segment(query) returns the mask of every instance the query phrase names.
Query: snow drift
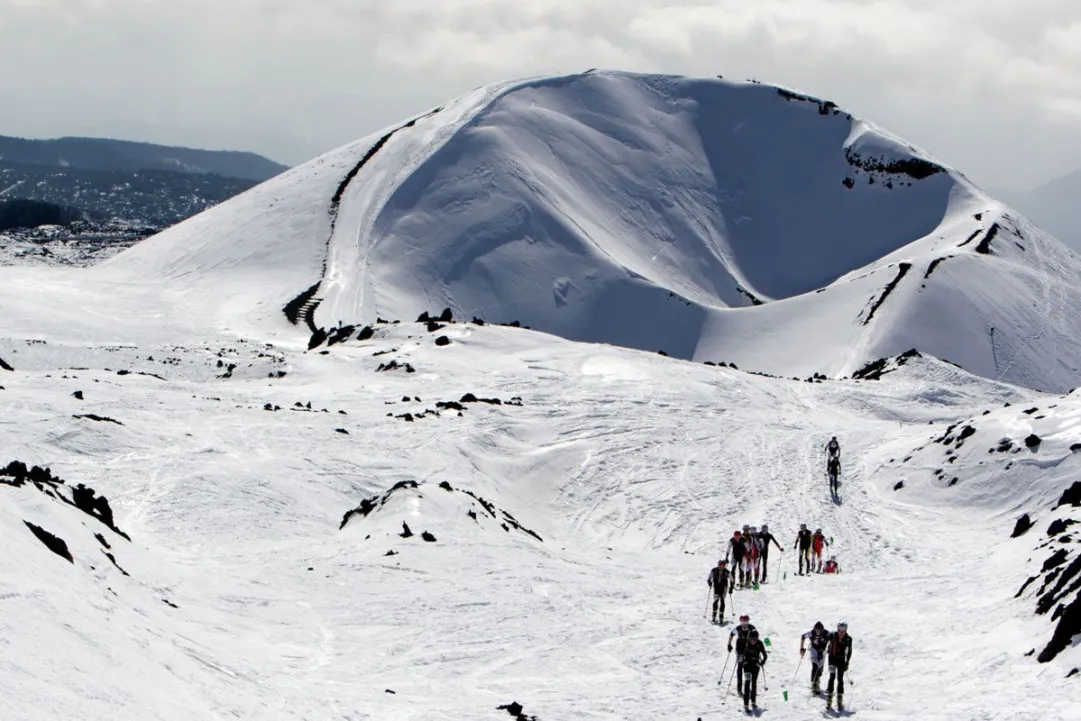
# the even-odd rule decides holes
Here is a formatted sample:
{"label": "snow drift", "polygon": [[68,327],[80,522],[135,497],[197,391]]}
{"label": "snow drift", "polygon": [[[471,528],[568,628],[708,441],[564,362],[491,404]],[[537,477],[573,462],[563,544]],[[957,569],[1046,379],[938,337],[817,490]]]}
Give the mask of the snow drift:
{"label": "snow drift", "polygon": [[[602,72],[494,85],[326,155],[105,262],[100,272],[180,288],[178,303],[230,324],[305,323],[312,328],[412,317],[449,306],[457,317],[519,322],[563,337],[666,352],[686,359],[724,361],[779,375],[846,375],[875,359],[915,348],[984,376],[1051,390],[1072,388],[1081,373],[1068,359],[1081,350],[1081,260],[932,157],[826,101],[758,83]],[[258,295],[240,291],[237,276],[254,274],[265,281]]]}

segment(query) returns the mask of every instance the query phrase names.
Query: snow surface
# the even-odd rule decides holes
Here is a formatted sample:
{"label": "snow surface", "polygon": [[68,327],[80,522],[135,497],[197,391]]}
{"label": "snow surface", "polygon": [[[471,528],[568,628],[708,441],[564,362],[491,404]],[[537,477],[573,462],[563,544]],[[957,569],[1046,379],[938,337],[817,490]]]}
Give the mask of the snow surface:
{"label": "snow surface", "polygon": [[[1076,257],[947,171],[913,183],[906,238],[886,232],[819,263],[781,261],[771,275],[754,224],[809,228],[798,243],[770,247],[775,258],[803,243],[828,247],[815,227],[855,238],[867,228],[806,203],[800,219],[749,214],[745,231],[731,231],[735,215],[692,215],[718,199],[682,194],[671,205],[629,205],[625,236],[601,230],[616,217],[615,206],[592,207],[612,193],[713,186],[696,176],[721,149],[691,151],[693,123],[745,114],[750,135],[772,126],[777,142],[816,122],[807,176],[854,142],[866,155],[908,151],[893,138],[818,101],[789,99],[764,86],[600,73],[490,88],[292,171],[94,268],[0,267],[0,417],[0,458],[48,468],[66,484],[16,487],[0,474],[0,719],[506,720],[512,701],[539,719],[718,719],[743,714],[721,675],[727,631],[705,620],[706,580],[734,527],[767,522],[787,552],[771,554],[770,583],[734,594],[728,612],[746,612],[772,643],[759,698],[764,718],[803,720],[822,713],[797,654],[799,636],[816,622],[848,621],[855,645],[846,698],[852,716],[870,719],[1077,719],[1081,650],[1077,635],[1046,664],[1038,661],[1081,597],[1071,570],[1081,561],[1068,521],[1081,521],[1081,506],[1058,504],[1080,476],[1081,393],[1058,393],[1076,374]],[[418,311],[436,312],[487,292],[467,279],[491,269],[490,319],[536,321],[528,289],[556,282],[572,311],[628,341],[684,337],[683,315],[699,318],[690,357],[738,362],[739,370],[522,328],[411,322]],[[464,233],[466,194],[446,194],[437,224],[434,198],[456,173],[481,173],[484,159],[465,151],[486,141],[528,149],[487,159],[488,193],[559,230],[541,243]],[[373,319],[372,336],[308,348],[309,329],[289,324],[281,307],[318,280],[320,325]],[[824,529],[845,573],[797,577],[791,544],[800,522]],[[797,381],[747,371],[811,368],[848,376],[881,351],[915,347],[940,353],[895,358],[879,366],[880,378]],[[127,539],[64,500],[79,482],[106,496]],[[832,434],[842,441],[842,497],[831,500],[823,476],[825,443]],[[831,179],[840,199],[884,195],[864,217],[889,217],[893,201],[864,176],[850,191]],[[575,295],[584,266],[611,292],[604,306]],[[523,171],[552,173],[527,194],[512,182],[511,159]],[[27,522],[66,541],[73,563],[45,548]],[[498,205],[478,197],[471,212],[494,234]],[[447,233],[405,251],[413,222]],[[589,176],[575,159],[596,163],[614,142],[620,147]],[[701,234],[659,234],[697,217]],[[1024,535],[1009,537],[1023,512],[1036,524]],[[395,289],[407,267],[420,274],[418,285]],[[732,207],[767,208],[750,190]],[[735,282],[765,303],[743,307]],[[382,146],[347,184],[342,182],[379,141]]]}
{"label": "snow surface", "polygon": [[[3,455],[48,467],[70,485],[83,482],[109,498],[127,543],[94,519],[33,489],[0,486],[2,532],[0,706],[3,718],[500,719],[498,706],[517,701],[540,719],[723,718],[737,712],[719,684],[725,633],[702,619],[706,576],[734,526],[768,521],[787,553],[772,555],[771,583],[732,598],[773,642],[759,703],[773,719],[809,719],[824,706],[806,692],[806,663],[796,679],[798,635],[817,621],[848,620],[856,644],[846,701],[858,718],[1013,719],[1021,708],[1038,708],[1042,719],[1077,718],[1077,644],[1046,665],[1023,655],[1048,643],[1054,624],[1033,614],[1033,591],[1017,600],[1013,594],[1043,558],[1034,549],[1056,498],[1079,470],[1068,445],[1081,440],[1081,401],[988,381],[930,358],[915,358],[877,381],[796,382],[683,361],[633,350],[574,343],[525,329],[453,324],[429,333],[423,324],[380,325],[374,338],[307,353],[295,339],[228,338],[180,329],[153,342],[119,344],[58,333],[36,340],[32,322],[5,317],[2,355],[15,370],[3,373]],[[790,548],[799,522],[824,528],[845,571],[841,576],[795,577]],[[822,475],[822,446],[832,433],[842,441],[842,501],[830,501]],[[929,439],[970,419],[979,429],[952,464]],[[1038,452],[986,454],[1003,434],[1018,441],[1034,429],[1045,436]],[[24,527],[27,520],[67,540],[74,565],[51,553]],[[409,479],[420,485],[395,491],[375,510],[339,527],[345,512]],[[427,412],[469,393],[504,404],[464,403],[464,411]],[[1034,513],[1041,528],[1008,540],[1019,512]],[[104,557],[94,532],[104,535],[126,577]],[[933,473],[940,466],[961,479],[950,488]],[[392,358],[414,370],[376,371]],[[1046,410],[1040,421],[1023,413],[1031,404]],[[540,537],[509,527],[506,514]],[[91,413],[120,423],[73,417]],[[415,535],[401,539],[403,520]]]}
{"label": "snow surface", "polygon": [[[181,304],[236,328],[286,322],[281,308],[316,283],[311,328],[415,317],[423,311],[450,306],[460,317],[521,323],[570,339],[656,350],[687,359],[735,362],[741,367],[787,376],[847,376],[872,360],[916,348],[983,376],[1060,392],[1078,385],[1081,260],[938,161],[873,125],[821,100],[757,83],[606,72],[496,84],[314,160],[104,263],[99,272],[119,283],[148,281],[187,296]],[[251,272],[276,276],[256,295],[234,276]],[[913,270],[883,300],[903,262]]]}

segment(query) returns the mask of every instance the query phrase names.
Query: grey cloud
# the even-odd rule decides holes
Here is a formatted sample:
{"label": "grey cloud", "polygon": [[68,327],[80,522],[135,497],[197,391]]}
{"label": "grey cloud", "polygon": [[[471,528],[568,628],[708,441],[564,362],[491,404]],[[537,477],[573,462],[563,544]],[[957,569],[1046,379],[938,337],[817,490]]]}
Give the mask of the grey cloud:
{"label": "grey cloud", "polygon": [[430,0],[227,0],[7,0],[0,16],[0,63],[19,72],[0,75],[0,133],[39,135],[83,133],[136,135],[154,141],[249,148],[295,163],[487,82],[511,77],[576,71],[595,66],[759,79],[796,87],[831,99],[921,145],[983,184],[1014,188],[1035,184],[1081,165],[1081,149],[1075,139],[1081,119],[1081,6],[1072,0],[896,0],[756,0]]}

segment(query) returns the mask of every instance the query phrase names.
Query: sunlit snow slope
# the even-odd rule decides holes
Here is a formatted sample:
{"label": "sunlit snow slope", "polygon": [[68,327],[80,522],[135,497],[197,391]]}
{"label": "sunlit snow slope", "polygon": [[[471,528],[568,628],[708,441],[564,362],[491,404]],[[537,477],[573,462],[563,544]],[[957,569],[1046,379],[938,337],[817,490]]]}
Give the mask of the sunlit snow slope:
{"label": "sunlit snow slope", "polygon": [[[622,345],[786,375],[847,375],[875,358],[915,348],[985,376],[1058,391],[1074,386],[1081,375],[1075,362],[1081,335],[1081,262],[1053,240],[920,151],[829,103],[758,83],[597,72],[486,87],[434,111],[325,155],[105,263],[108,273],[178,286],[193,296],[187,303],[229,325],[239,316],[259,323],[292,321],[312,328],[413,317],[424,311],[451,307],[460,316],[521,323],[571,339]],[[239,297],[237,274],[273,273],[256,297]]]}

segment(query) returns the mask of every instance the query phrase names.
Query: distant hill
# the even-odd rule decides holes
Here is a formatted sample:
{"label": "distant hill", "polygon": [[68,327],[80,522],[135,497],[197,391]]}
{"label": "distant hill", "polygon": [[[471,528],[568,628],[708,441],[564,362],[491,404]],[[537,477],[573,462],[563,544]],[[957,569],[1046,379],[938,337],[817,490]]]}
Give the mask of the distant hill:
{"label": "distant hill", "polygon": [[283,171],[286,167],[258,155],[246,152],[197,150],[107,139],[65,138],[54,140],[29,140],[0,136],[0,199],[19,198],[75,208],[92,218],[103,221],[115,220],[163,229],[216,205]]}
{"label": "distant hill", "polygon": [[234,151],[212,151],[117,140],[73,137],[45,140],[37,140],[0,136],[0,162],[7,164],[32,165],[98,171],[128,171],[153,170],[175,171],[192,174],[211,174],[260,182],[281,173],[287,167],[254,153]]}
{"label": "distant hill", "polygon": [[81,215],[77,210],[63,206],[20,198],[15,200],[6,200],[0,199],[0,231],[22,228],[34,228],[46,225],[66,225],[81,219]]}
{"label": "distant hill", "polygon": [[1019,195],[1011,199],[1015,207],[1036,223],[1075,250],[1081,252],[1081,207],[1078,202],[1081,197],[1081,168],[1071,174],[1061,177],[1042,186]]}

